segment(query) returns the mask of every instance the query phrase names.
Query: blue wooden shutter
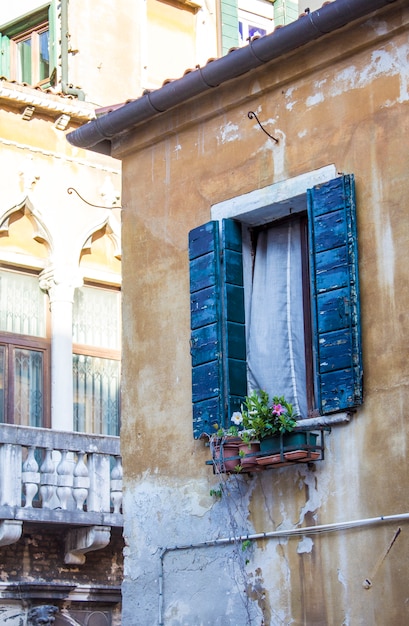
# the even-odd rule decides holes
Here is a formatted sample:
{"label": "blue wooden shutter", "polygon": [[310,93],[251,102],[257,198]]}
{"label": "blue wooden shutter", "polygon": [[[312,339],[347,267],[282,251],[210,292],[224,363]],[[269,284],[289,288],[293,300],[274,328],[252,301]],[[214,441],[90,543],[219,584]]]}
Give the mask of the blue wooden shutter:
{"label": "blue wooden shutter", "polygon": [[231,426],[231,416],[234,411],[240,411],[247,388],[244,298],[241,225],[233,220],[224,219],[222,223],[222,245],[223,249],[222,264],[222,280],[224,293],[223,298],[224,313],[223,317],[224,359],[225,392],[226,404],[226,425]]}
{"label": "blue wooden shutter", "polygon": [[244,318],[244,300],[242,267],[241,234],[240,226],[229,220],[224,219],[220,246],[219,222],[212,221],[191,231],[189,239],[191,326],[192,388],[193,418],[193,428],[195,439],[206,433],[210,435],[215,433],[215,428],[230,426],[231,412],[240,409],[240,405],[246,392],[246,372]]}
{"label": "blue wooden shutter", "polygon": [[9,37],[0,33],[0,76],[6,77],[6,78],[10,79],[10,44]]}
{"label": "blue wooden shutter", "polygon": [[189,232],[190,292],[191,316],[192,397],[193,409],[193,429],[195,438],[200,437],[202,433],[214,433],[216,424],[221,425],[223,420],[223,380],[222,361],[221,322],[220,266],[219,259],[219,225],[214,220]]}
{"label": "blue wooden shutter", "polygon": [[318,405],[321,412],[325,414],[354,407],[362,403],[362,367],[359,296],[357,239],[356,230],[354,176],[345,175],[308,190],[308,199],[311,275],[315,365],[318,382]]}

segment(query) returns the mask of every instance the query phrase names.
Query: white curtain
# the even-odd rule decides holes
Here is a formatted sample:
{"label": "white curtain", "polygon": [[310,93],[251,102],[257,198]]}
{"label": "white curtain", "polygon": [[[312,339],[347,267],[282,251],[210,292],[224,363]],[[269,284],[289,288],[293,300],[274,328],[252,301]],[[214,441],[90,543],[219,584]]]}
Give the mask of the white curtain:
{"label": "white curtain", "polygon": [[302,288],[302,265],[300,220],[294,219],[273,227],[267,230],[259,232],[255,254],[252,284],[244,286],[249,290],[247,335],[248,393],[255,389],[265,389],[271,396],[275,395],[284,396],[287,401],[292,403],[298,415],[307,417],[303,305]]}

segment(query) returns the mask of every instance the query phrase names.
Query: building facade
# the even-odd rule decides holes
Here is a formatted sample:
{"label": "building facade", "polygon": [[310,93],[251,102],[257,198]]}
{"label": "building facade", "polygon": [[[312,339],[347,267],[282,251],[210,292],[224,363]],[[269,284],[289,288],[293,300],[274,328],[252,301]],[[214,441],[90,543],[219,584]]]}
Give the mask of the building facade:
{"label": "building facade", "polygon": [[[164,80],[218,55],[218,14],[215,3],[72,0],[23,0],[0,8],[0,180],[0,532],[0,621],[12,625],[48,623],[112,626],[121,623],[121,588],[123,564],[122,472],[119,439],[121,416],[120,388],[121,330],[121,188],[120,161],[69,146],[64,135],[119,103],[161,86]],[[164,46],[173,50],[166,59],[160,52]]]}
{"label": "building facade", "polygon": [[[123,194],[123,323],[122,452],[124,467],[126,556],[123,589],[123,619],[125,624],[323,624],[406,624],[407,612],[405,570],[409,545],[407,537],[406,454],[408,435],[405,413],[407,394],[406,270],[407,224],[407,152],[402,140],[408,121],[408,6],[404,0],[335,1],[221,58],[143,97],[67,135],[73,146],[105,151],[122,160]],[[225,474],[212,460],[208,442],[215,424],[229,428],[234,401],[243,398],[243,385],[231,373],[243,370],[243,342],[229,343],[231,328],[242,320],[248,393],[266,375],[266,388],[294,399],[294,384],[301,384],[298,427],[323,435],[324,457],[288,457],[248,473],[242,467]],[[274,281],[263,265],[260,291],[252,263],[253,234],[260,243],[271,230],[274,244],[266,247],[285,258]],[[262,335],[267,320],[281,311],[286,329]],[[243,244],[222,235],[222,219],[242,235]],[[291,292],[309,296],[310,306],[292,305]],[[289,333],[299,322],[301,309],[302,348],[297,354],[298,333]],[[242,256],[244,282],[231,280],[236,271]],[[301,279],[306,260],[311,286]],[[230,306],[233,291],[245,306]],[[220,334],[212,334],[214,325],[227,320]],[[258,327],[251,324],[267,304]],[[208,317],[207,324],[195,324],[199,314]],[[217,286],[225,267],[227,276],[223,287]],[[216,243],[225,244],[220,257]]]}

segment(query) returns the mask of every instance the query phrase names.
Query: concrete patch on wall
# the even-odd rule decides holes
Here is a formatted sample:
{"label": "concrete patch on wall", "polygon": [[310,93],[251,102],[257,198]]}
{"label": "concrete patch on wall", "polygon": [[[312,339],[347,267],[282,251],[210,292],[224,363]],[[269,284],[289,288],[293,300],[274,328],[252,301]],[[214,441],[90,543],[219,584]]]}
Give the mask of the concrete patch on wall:
{"label": "concrete patch on wall", "polygon": [[[163,609],[167,624],[199,624],[214,623],[214,613],[224,615],[223,625],[230,626],[246,623],[244,613],[251,613],[254,619],[259,612],[258,605],[242,593],[247,581],[246,562],[249,554],[243,548],[241,541],[218,545],[211,542],[224,537],[234,537],[253,530],[248,523],[249,504],[253,486],[252,481],[243,476],[235,476],[223,481],[221,499],[210,496],[211,485],[207,479],[194,483],[175,480],[166,484],[161,481],[160,477],[144,476],[144,480],[133,483],[132,490],[126,488],[124,505],[128,513],[124,529],[126,544],[126,566],[123,592],[127,599],[125,612],[123,616],[124,623],[156,624],[155,617],[146,622],[146,614],[153,616],[157,609],[161,594],[160,589],[163,583]],[[213,600],[209,604],[209,591]]]}
{"label": "concrete patch on wall", "polygon": [[[382,77],[394,77],[399,78],[399,94],[397,98],[386,101],[383,106],[392,106],[396,100],[401,103],[406,102],[409,98],[409,52],[406,46],[390,45],[373,51],[367,64],[362,62],[361,66],[350,65],[337,72],[331,72],[327,77],[318,79],[311,84],[311,95],[305,99],[305,104],[310,108],[321,104],[330,97],[336,97],[352,90],[366,88]],[[296,95],[297,89],[293,87],[285,92],[287,110],[292,111],[298,102]]]}
{"label": "concrete patch on wall", "polygon": [[299,554],[308,553],[312,552],[313,546],[313,542],[311,538],[312,537],[304,537],[302,541],[300,541],[297,547],[297,553]]}
{"label": "concrete patch on wall", "polygon": [[220,127],[219,132],[216,136],[218,144],[223,144],[237,140],[240,136],[238,130],[239,132],[239,127],[231,122],[227,122],[226,124]]}
{"label": "concrete patch on wall", "polygon": [[293,100],[293,95],[295,91],[295,87],[290,87],[284,92],[284,96],[287,101],[286,106],[287,111],[292,111],[293,107],[297,104],[297,100]]}
{"label": "concrete patch on wall", "polygon": [[[408,52],[407,48],[392,46],[390,48],[379,49],[372,52],[370,62],[362,65],[361,69],[353,65],[334,75],[333,86],[329,93],[333,96],[337,96],[352,89],[364,88],[383,76],[395,76],[400,78],[400,93],[399,102],[407,101],[408,97],[408,83],[409,73]],[[389,105],[393,104],[392,100]]]}

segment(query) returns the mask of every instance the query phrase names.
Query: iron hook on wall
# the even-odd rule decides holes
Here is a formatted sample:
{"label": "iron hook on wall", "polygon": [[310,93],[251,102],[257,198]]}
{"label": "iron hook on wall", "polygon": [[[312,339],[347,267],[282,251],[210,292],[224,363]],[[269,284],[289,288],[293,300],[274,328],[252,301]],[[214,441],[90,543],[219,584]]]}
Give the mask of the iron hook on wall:
{"label": "iron hook on wall", "polygon": [[248,114],[248,118],[251,119],[255,118],[258,124],[265,134],[272,139],[277,143],[278,143],[278,139],[274,137],[263,127],[258,118],[255,112],[251,111],[249,111]]}
{"label": "iron hook on wall", "polygon": [[72,195],[72,192],[75,192],[80,199],[85,203],[92,207],[97,208],[107,209],[109,210],[118,209],[122,209],[122,207],[120,206],[113,206],[109,207],[101,205],[97,205],[89,202],[83,198],[79,192],[74,188],[70,186],[67,190],[68,194]]}

